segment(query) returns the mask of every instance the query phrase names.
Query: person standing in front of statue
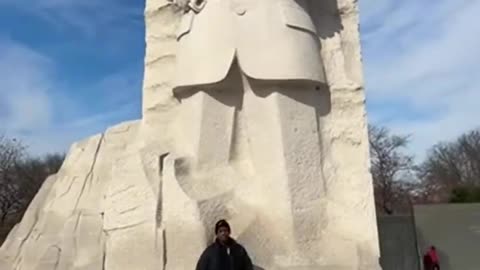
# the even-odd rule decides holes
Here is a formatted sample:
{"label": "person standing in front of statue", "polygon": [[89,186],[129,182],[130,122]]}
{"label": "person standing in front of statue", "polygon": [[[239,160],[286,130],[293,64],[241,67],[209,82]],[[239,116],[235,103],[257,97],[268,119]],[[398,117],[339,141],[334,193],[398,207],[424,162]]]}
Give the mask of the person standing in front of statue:
{"label": "person standing in front of statue", "polygon": [[230,237],[231,229],[227,221],[221,220],[215,224],[215,231],[216,237],[215,242],[208,247],[206,249],[201,255],[196,266],[196,270],[253,270],[253,264],[245,248]]}

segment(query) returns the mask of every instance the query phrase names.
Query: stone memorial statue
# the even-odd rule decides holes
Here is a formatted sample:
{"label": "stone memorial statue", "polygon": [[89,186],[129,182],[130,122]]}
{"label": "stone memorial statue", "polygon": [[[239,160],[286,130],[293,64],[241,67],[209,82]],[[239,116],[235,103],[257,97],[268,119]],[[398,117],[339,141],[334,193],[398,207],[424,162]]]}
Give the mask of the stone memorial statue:
{"label": "stone memorial statue", "polygon": [[142,119],[121,124],[73,145],[60,171],[46,181],[18,225],[14,228],[0,249],[0,270],[78,270],[82,269],[115,270],[147,269],[180,270],[193,269],[201,253],[214,237],[213,224],[220,219],[226,219],[233,229],[232,234],[248,251],[257,269],[272,270],[379,270],[379,252],[372,183],[369,167],[368,145],[356,0],[145,0],[146,47]]}
{"label": "stone memorial statue", "polygon": [[[308,265],[309,260],[320,255],[309,243],[320,237],[324,204],[324,183],[321,167],[320,137],[317,120],[320,108],[316,107],[315,100],[321,100],[319,91],[326,91],[325,77],[320,54],[320,43],[315,25],[309,13],[308,0],[251,0],[211,0],[201,2],[177,3],[183,12],[177,32],[178,45],[174,91],[181,104],[179,126],[186,136],[178,135],[179,157],[176,161],[176,180],[190,199],[197,202],[198,210],[194,212],[205,225],[205,232],[197,230],[203,226],[195,223],[182,223],[192,225],[192,230],[182,227],[185,239],[194,237],[198,243],[206,243],[205,234],[215,220],[224,216],[235,219],[234,212],[243,217],[238,221],[247,229],[265,232],[258,240],[258,245],[270,239],[278,239],[269,246],[264,246],[255,253],[258,260],[265,259],[264,265],[291,266],[301,259]],[[167,266],[185,262],[185,254],[177,253],[178,260],[167,262]],[[245,231],[238,237],[254,237],[255,231],[249,232]],[[208,211],[213,205],[222,205],[222,211]],[[174,230],[175,238],[179,238],[180,231]],[[198,254],[200,250],[184,251]],[[297,255],[311,253],[307,258]],[[176,227],[179,222],[175,220],[171,225]],[[193,267],[189,261],[185,269]],[[168,209],[181,209],[170,205]],[[237,229],[241,224],[234,224]],[[279,209],[271,209],[275,205]]]}

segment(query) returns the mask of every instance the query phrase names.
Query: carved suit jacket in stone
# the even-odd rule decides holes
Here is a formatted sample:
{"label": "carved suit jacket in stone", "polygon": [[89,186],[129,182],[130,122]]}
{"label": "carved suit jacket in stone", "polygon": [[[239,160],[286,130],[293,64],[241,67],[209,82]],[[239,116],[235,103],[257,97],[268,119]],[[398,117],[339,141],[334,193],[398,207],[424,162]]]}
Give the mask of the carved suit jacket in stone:
{"label": "carved suit jacket in stone", "polygon": [[325,83],[325,76],[320,54],[320,44],[316,27],[309,13],[309,2],[318,0],[208,0],[202,12],[196,13],[190,10],[182,16],[177,32],[178,49],[177,54],[177,73],[175,87],[209,84],[215,83],[224,79],[228,73],[233,61],[236,57],[243,72],[249,77],[264,80],[304,80],[319,83]]}

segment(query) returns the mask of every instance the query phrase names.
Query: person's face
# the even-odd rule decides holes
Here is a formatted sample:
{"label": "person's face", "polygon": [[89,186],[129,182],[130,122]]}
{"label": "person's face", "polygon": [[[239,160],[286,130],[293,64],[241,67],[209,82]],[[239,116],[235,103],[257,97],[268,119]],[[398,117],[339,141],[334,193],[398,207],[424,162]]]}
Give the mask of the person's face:
{"label": "person's face", "polygon": [[218,230],[217,235],[217,239],[222,242],[223,242],[227,241],[230,235],[230,232],[228,228],[226,227],[220,227]]}

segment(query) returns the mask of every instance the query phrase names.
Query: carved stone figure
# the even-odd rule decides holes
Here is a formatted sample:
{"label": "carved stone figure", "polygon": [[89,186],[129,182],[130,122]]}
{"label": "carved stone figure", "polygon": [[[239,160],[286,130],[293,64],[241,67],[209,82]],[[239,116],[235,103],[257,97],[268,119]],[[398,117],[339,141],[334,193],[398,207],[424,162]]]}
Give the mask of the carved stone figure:
{"label": "carved stone figure", "polygon": [[[163,203],[167,246],[190,240],[201,245],[193,245],[183,251],[180,246],[167,253],[167,270],[180,268],[189,269],[194,267],[194,260],[184,259],[201,252],[212,236],[208,230],[218,218],[232,219],[240,240],[246,241],[248,246],[256,250],[252,257],[257,264],[268,269],[290,269],[301,267],[312,269],[321,266],[324,254],[322,247],[327,220],[326,213],[327,204],[322,163],[322,137],[319,118],[328,113],[329,103],[325,98],[328,92],[320,52],[319,30],[310,15],[310,0],[234,0],[228,1],[211,0],[198,5],[190,3],[182,15],[176,36],[178,44],[176,67],[175,93],[180,103],[176,149],[168,163],[174,172],[165,176]],[[187,201],[190,206],[186,212],[189,219],[185,220],[171,211],[181,211]],[[355,249],[351,244],[344,249]]]}
{"label": "carved stone figure", "polygon": [[176,87],[209,84],[221,81],[226,77],[234,59],[237,59],[243,73],[249,77],[261,80],[303,80],[324,83],[325,79],[320,54],[320,45],[316,27],[309,13],[310,0],[204,0],[197,12],[189,8],[182,17],[177,32],[177,37],[179,44],[177,56],[177,74]]}

